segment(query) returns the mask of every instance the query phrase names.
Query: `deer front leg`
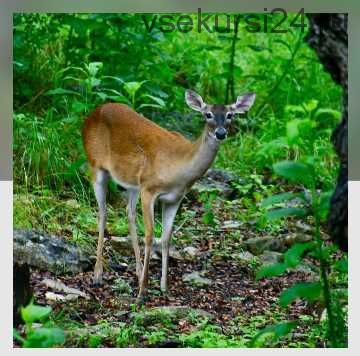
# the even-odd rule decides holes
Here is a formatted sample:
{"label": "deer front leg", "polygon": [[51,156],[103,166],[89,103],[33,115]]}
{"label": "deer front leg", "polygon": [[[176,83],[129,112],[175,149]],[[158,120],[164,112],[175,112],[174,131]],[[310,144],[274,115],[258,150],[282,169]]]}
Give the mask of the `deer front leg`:
{"label": "deer front leg", "polygon": [[153,237],[154,213],[154,206],[155,196],[148,191],[144,189],[141,193],[142,210],[145,230],[145,243],[144,264],[141,277],[138,296],[138,301],[140,300],[144,292],[148,282],[148,274],[150,257],[152,245]]}
{"label": "deer front leg", "polygon": [[161,290],[166,293],[168,289],[167,281],[168,265],[169,249],[169,245],[171,237],[174,220],[179,207],[181,201],[171,204],[167,203],[163,203],[162,210],[162,234],[161,238],[162,248],[162,267],[161,286]]}
{"label": "deer front leg", "polygon": [[136,206],[139,194],[138,190],[129,190],[128,193],[129,193],[128,200],[127,211],[129,227],[129,231],[132,241],[136,262],[136,273],[138,278],[139,284],[141,280],[141,275],[143,267],[141,261],[140,250],[136,228]]}
{"label": "deer front leg", "polygon": [[97,248],[97,254],[95,267],[94,271],[93,284],[97,285],[102,283],[103,263],[103,253],[104,237],[104,233],[106,222],[106,200],[107,184],[109,176],[107,172],[103,170],[98,170],[95,175],[95,181],[93,185],[95,194],[99,209],[98,224],[99,234]]}

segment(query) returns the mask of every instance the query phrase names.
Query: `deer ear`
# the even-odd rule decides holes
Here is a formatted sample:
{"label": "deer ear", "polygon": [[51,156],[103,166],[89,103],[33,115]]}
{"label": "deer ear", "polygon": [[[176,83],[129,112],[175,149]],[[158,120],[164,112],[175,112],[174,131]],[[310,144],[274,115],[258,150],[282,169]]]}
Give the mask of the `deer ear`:
{"label": "deer ear", "polygon": [[243,95],[237,97],[237,102],[231,105],[231,109],[236,113],[244,113],[249,110],[254,103],[256,96],[256,94],[254,93],[247,93]]}
{"label": "deer ear", "polygon": [[187,105],[191,108],[196,111],[200,111],[201,112],[205,107],[206,106],[204,102],[203,101],[202,97],[195,92],[191,90],[186,90],[185,94],[185,98]]}

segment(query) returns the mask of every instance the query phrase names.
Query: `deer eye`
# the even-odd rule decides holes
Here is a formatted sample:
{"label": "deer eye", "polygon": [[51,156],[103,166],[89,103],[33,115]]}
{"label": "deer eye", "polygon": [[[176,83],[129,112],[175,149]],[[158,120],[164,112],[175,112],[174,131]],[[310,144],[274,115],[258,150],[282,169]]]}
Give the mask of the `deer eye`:
{"label": "deer eye", "polygon": [[213,114],[210,112],[206,112],[205,115],[206,118],[209,119],[213,118]]}
{"label": "deer eye", "polygon": [[226,119],[229,120],[233,118],[234,114],[231,112],[227,112],[226,115]]}

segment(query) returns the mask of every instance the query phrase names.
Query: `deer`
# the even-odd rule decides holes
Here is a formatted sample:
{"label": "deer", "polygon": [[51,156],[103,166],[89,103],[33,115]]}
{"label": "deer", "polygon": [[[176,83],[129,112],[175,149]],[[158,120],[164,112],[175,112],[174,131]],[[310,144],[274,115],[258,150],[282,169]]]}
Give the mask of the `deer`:
{"label": "deer", "polygon": [[[107,103],[100,106],[85,119],[82,132],[84,149],[91,172],[93,187],[98,207],[98,238],[93,283],[98,286],[102,283],[104,234],[106,222],[106,205],[107,185],[110,177],[118,184],[127,190],[127,215],[129,232],[135,256],[137,280],[139,285],[137,301],[143,300],[148,282],[149,264],[154,236],[154,206],[156,201],[160,201],[162,206],[162,230],[161,239],[162,269],[160,286],[163,293],[168,293],[168,269],[169,247],[175,216],[184,197],[191,187],[209,168],[215,159],[221,143],[227,136],[228,130],[236,114],[248,112],[255,100],[256,93],[247,93],[237,97],[236,102],[230,105],[218,104],[206,104],[200,95],[191,90],[185,90],[185,101],[189,107],[202,115],[205,123],[202,133],[195,141],[190,141],[178,132],[166,130],[124,104],[116,103]],[[144,239],[144,257],[142,262],[136,226],[136,207],[140,195],[145,234]]]}

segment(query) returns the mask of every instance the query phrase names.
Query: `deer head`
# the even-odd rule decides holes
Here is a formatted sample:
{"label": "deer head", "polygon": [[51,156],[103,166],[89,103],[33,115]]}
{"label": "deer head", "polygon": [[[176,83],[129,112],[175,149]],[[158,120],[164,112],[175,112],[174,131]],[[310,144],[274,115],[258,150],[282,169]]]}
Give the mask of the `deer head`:
{"label": "deer head", "polygon": [[219,104],[206,104],[200,95],[191,90],[186,90],[185,95],[185,100],[189,107],[196,111],[201,112],[208,126],[210,135],[214,136],[218,140],[220,141],[225,139],[227,135],[227,130],[234,118],[235,114],[240,113],[244,113],[250,109],[254,102],[256,97],[256,93],[247,93],[237,97],[237,99],[235,103],[229,105]]}

